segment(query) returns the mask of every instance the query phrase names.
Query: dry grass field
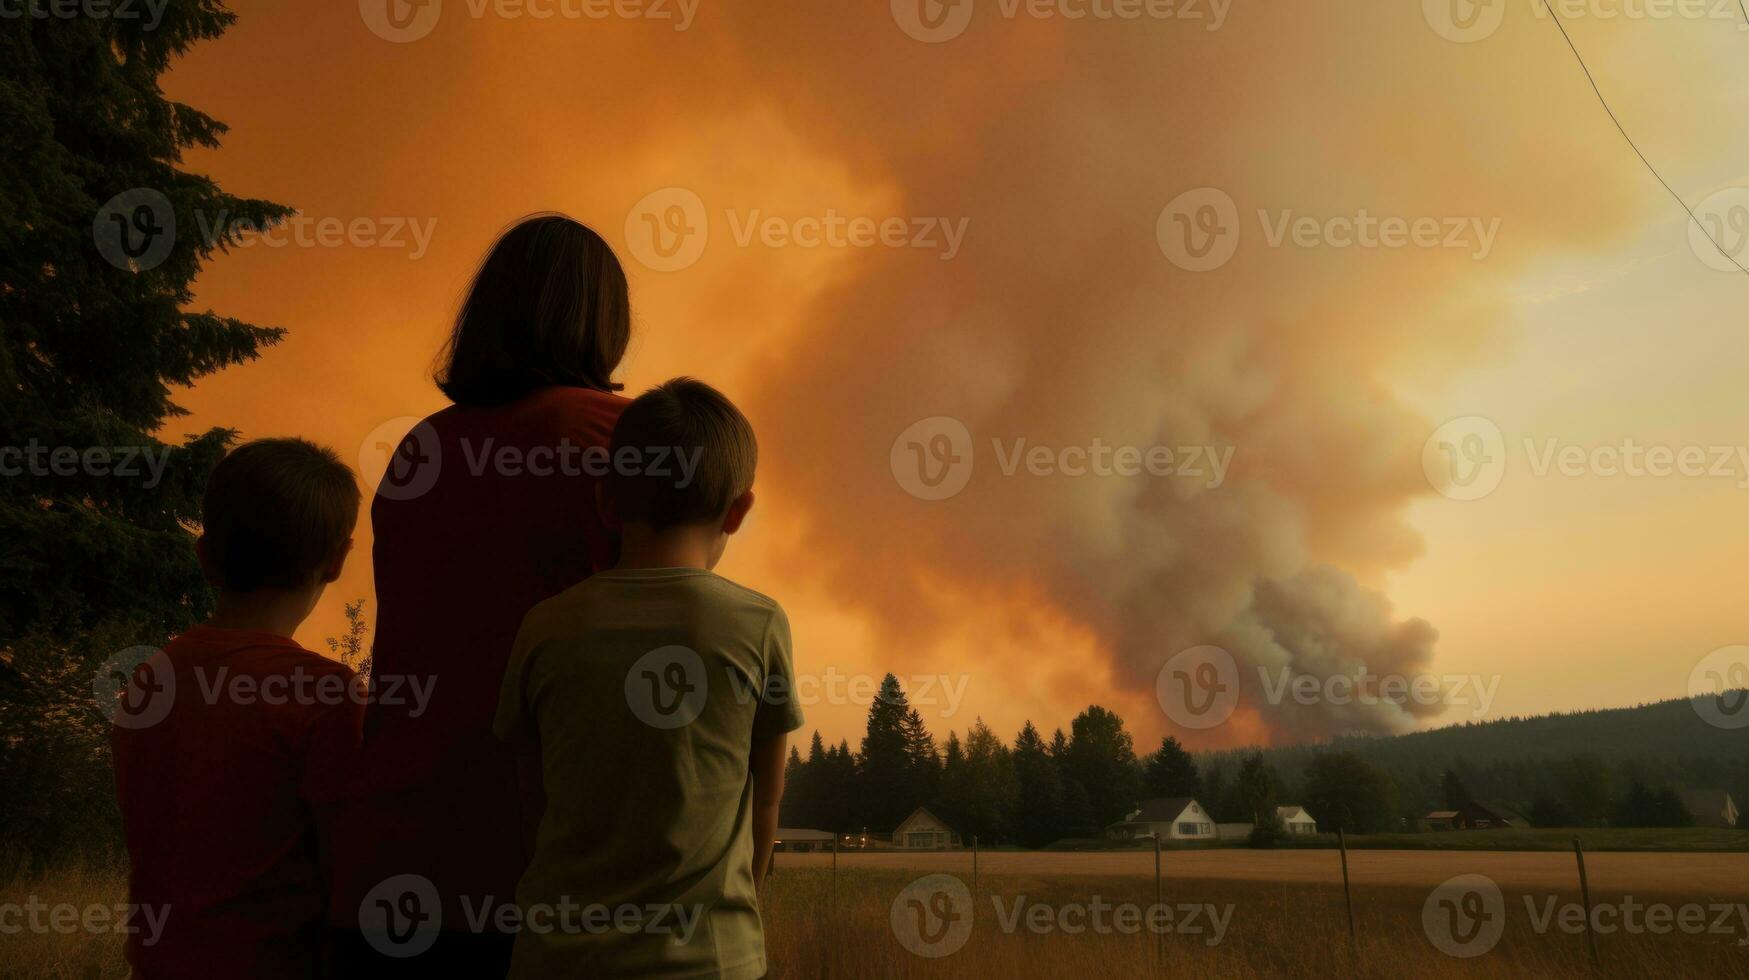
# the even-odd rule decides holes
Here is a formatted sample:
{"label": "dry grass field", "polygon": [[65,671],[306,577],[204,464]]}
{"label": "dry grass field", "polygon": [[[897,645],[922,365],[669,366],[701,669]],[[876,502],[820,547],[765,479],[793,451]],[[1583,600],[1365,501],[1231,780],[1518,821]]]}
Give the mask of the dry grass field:
{"label": "dry grass field", "polygon": [[[1584,936],[1575,931],[1535,928],[1524,901],[1566,903],[1580,900],[1571,855],[1548,853],[1378,851],[1350,853],[1359,937],[1353,948],[1348,941],[1338,857],[1333,851],[1168,851],[1163,901],[1171,907],[1197,905],[1196,933],[1120,932],[1115,914],[1107,912],[1103,932],[1075,910],[1128,904],[1144,909],[1154,901],[1152,852],[1064,853],[1000,852],[983,854],[962,942],[937,959],[919,955],[905,944],[906,888],[921,875],[946,872],[972,888],[969,852],[842,855],[835,884],[828,855],[781,855],[764,895],[771,977],[791,980],[820,978],[1209,977],[1578,977],[1591,975]],[[1640,854],[1588,855],[1594,905],[1647,904],[1734,906],[1749,901],[1749,854]],[[1610,977],[1749,977],[1749,912],[1721,932],[1618,932],[1597,936],[1602,975]],[[1485,874],[1499,885],[1505,902],[1505,926],[1497,942],[1481,955],[1462,960],[1443,953],[1429,940],[1422,913],[1432,889],[1455,874]],[[0,932],[0,975],[9,978],[104,978],[125,976],[115,935]],[[0,887],[0,907],[28,899],[88,906],[124,901],[119,873],[70,873]],[[1016,917],[1017,904],[1040,918]],[[1214,918],[1224,919],[1216,942]]]}
{"label": "dry grass field", "polygon": [[[1070,854],[1006,852],[980,854],[974,925],[962,948],[936,960],[906,950],[889,918],[893,902],[918,874],[948,872],[971,885],[969,853],[841,855],[837,889],[832,886],[829,855],[782,855],[765,897],[772,978],[850,977],[1306,977],[1579,977],[1592,975],[1583,934],[1553,928],[1538,932],[1525,905],[1581,901],[1571,854],[1400,852],[1350,853],[1359,943],[1349,946],[1338,855],[1332,852],[1168,851],[1163,901],[1231,909],[1227,933],[1213,946],[1208,935],[1037,932],[1003,927],[1017,897],[1058,908],[1086,904],[1095,894],[1108,903],[1153,902],[1153,854]],[[1739,904],[1749,900],[1749,855],[1588,855],[1593,906],[1652,903],[1733,906],[1728,933],[1614,933],[1597,938],[1602,975],[1612,977],[1749,977],[1749,922]],[[1498,882],[1505,902],[1505,927],[1496,945],[1471,959],[1454,958],[1434,947],[1423,924],[1423,909],[1433,889],[1454,875],[1481,873]]]}

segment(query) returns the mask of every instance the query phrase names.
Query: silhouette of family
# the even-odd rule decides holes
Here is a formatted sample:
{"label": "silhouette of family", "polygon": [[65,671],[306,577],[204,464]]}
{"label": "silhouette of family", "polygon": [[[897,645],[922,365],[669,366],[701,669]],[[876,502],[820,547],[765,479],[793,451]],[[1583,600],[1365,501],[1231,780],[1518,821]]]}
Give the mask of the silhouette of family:
{"label": "silhouette of family", "polygon": [[679,377],[628,400],[613,379],[633,331],[627,280],[610,246],[581,222],[541,214],[516,223],[493,244],[475,275],[440,358],[435,381],[452,404],[420,422],[395,448],[371,506],[377,623],[370,678],[300,647],[292,636],[348,561],[361,496],[354,475],[333,451],[293,437],[243,443],[216,464],[204,493],[197,556],[217,599],[213,613],[140,665],[111,740],[130,868],[130,903],[163,916],[158,928],[131,936],[126,954],[137,977],[631,976],[760,978],[767,970],[758,889],[773,848],[788,734],[803,723],[793,699],[789,624],[779,603],[712,572],[752,507],[758,443],[745,416],[707,383]]}

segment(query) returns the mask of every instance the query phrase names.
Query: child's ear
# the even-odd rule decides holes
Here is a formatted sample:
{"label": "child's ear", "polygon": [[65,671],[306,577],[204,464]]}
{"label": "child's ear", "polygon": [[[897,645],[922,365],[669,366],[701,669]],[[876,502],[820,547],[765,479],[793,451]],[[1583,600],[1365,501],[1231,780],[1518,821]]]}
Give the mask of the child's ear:
{"label": "child's ear", "polygon": [[748,513],[752,509],[754,502],[754,494],[752,489],[748,489],[730,503],[722,525],[722,533],[730,535],[737,533]]}
{"label": "child's ear", "polygon": [[613,498],[607,495],[607,484],[598,480],[595,485],[595,513],[601,516],[601,526],[611,531],[619,531],[619,509],[613,505]]}

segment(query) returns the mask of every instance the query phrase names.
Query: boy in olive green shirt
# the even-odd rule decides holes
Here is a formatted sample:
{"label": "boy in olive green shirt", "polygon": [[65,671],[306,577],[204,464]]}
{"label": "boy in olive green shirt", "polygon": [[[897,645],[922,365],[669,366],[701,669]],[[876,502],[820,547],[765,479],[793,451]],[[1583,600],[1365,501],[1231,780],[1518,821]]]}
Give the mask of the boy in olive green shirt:
{"label": "boy in olive green shirt", "polygon": [[793,700],[789,625],[777,602],[711,572],[751,507],[757,447],[750,425],[728,400],[707,385],[682,377],[653,389],[628,405],[613,433],[612,471],[604,482],[601,507],[623,536],[619,564],[536,606],[525,618],[504,678],[495,730],[522,747],[528,812],[538,819],[531,860],[517,888],[524,922],[515,942],[511,977],[621,976],[758,978],[767,971],[757,890],[774,844],[787,738],[803,721]]}

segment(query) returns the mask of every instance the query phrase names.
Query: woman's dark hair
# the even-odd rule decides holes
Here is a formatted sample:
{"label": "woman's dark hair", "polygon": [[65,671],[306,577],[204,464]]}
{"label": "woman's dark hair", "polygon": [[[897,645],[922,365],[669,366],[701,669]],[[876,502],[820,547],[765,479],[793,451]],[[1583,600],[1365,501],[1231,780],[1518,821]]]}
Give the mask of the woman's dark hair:
{"label": "woman's dark hair", "polygon": [[496,240],[478,270],[440,357],[436,384],[455,404],[507,404],[540,387],[560,385],[615,391],[624,387],[610,379],[627,349],[630,333],[630,307],[626,275],[609,245],[593,230],[566,215],[546,214],[525,218]]}

